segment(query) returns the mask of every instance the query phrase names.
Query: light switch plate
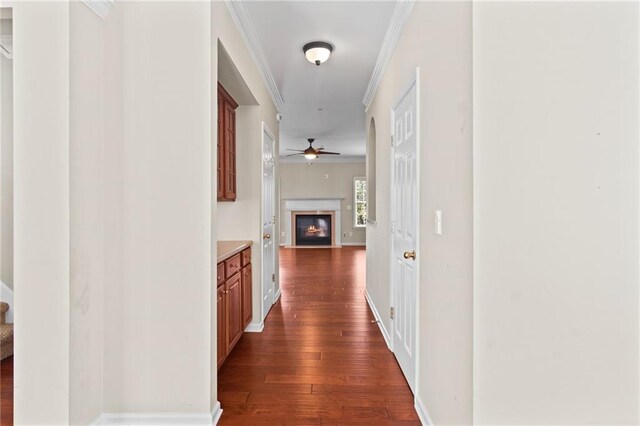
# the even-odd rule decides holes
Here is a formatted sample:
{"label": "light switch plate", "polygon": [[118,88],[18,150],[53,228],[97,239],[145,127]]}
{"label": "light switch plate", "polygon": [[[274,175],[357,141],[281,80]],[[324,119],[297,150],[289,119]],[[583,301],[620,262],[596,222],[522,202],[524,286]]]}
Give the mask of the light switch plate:
{"label": "light switch plate", "polygon": [[438,235],[442,235],[442,211],[440,210],[436,210],[435,213],[435,233]]}

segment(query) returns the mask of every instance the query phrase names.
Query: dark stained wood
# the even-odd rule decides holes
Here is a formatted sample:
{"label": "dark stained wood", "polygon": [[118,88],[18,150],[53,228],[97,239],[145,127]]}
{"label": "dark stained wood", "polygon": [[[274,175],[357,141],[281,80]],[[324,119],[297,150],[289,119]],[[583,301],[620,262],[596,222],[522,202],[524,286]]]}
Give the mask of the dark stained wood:
{"label": "dark stained wood", "polygon": [[413,396],[392,353],[388,349],[364,298],[365,268],[365,252],[363,248],[346,247],[341,249],[282,249],[280,270],[282,297],[269,313],[263,333],[245,333],[218,372],[218,397],[224,409],[220,425],[420,425],[413,403]]}
{"label": "dark stained wood", "polygon": [[0,362],[0,426],[6,426],[13,425],[13,355]]}
{"label": "dark stained wood", "polygon": [[[246,263],[246,266],[243,267],[241,271],[242,297],[242,306],[243,328],[244,329],[248,326],[252,319],[252,267],[250,263]],[[245,257],[246,249],[243,253],[243,264],[245,264],[245,258],[251,259],[250,255],[250,251],[248,249],[249,255]]]}
{"label": "dark stained wood", "polygon": [[235,111],[238,106],[236,102],[220,83],[218,83],[218,139],[217,143],[218,155],[217,176],[218,180],[217,185],[217,197],[218,201],[235,201],[236,197],[236,120]]}

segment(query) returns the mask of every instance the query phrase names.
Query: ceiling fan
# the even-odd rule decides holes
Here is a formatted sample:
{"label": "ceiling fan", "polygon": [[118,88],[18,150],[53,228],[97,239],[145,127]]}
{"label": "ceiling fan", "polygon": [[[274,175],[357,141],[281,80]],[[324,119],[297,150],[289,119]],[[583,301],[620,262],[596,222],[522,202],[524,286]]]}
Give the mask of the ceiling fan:
{"label": "ceiling fan", "polygon": [[306,139],[309,143],[309,147],[304,150],[286,149],[292,151],[297,151],[297,153],[287,155],[287,157],[292,156],[299,155],[303,155],[306,159],[310,160],[318,158],[318,156],[323,155],[340,155],[340,153],[334,152],[324,151],[323,147],[318,148],[314,148],[312,145],[315,139],[313,138]]}

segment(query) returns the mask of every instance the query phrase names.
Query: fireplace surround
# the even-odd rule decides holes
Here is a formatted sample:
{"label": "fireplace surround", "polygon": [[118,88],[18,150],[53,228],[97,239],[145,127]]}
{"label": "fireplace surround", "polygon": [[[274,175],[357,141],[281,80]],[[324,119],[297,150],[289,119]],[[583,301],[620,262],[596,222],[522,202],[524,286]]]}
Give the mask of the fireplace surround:
{"label": "fireplace surround", "polygon": [[[285,246],[292,247],[341,247],[341,210],[342,198],[307,199],[299,198],[294,199],[283,199],[283,224],[282,228],[284,240],[282,242]],[[307,226],[316,225],[316,230],[311,230],[312,233],[323,233],[324,240],[319,244],[320,240],[316,240],[301,244],[296,244],[296,217],[323,216],[331,216],[331,226],[330,231],[324,230],[317,231],[319,224],[308,223]],[[330,236],[330,244],[327,244],[329,234]]]}

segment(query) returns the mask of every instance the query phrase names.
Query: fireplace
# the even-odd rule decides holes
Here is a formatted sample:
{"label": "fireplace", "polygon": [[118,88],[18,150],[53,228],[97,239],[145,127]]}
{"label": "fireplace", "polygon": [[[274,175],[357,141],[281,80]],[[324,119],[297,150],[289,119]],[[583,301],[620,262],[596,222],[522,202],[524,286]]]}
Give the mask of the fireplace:
{"label": "fireplace", "polygon": [[295,244],[299,246],[301,245],[314,246],[332,246],[332,214],[301,214],[299,213],[295,215]]}

